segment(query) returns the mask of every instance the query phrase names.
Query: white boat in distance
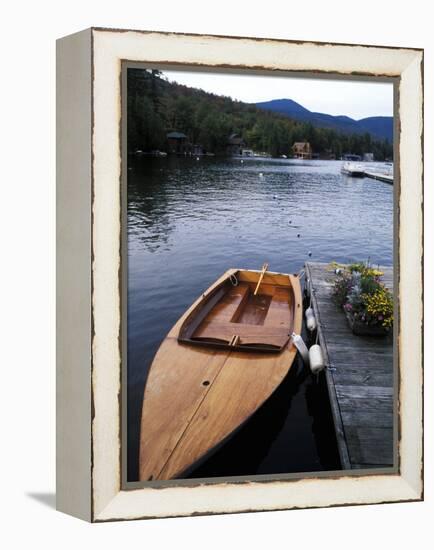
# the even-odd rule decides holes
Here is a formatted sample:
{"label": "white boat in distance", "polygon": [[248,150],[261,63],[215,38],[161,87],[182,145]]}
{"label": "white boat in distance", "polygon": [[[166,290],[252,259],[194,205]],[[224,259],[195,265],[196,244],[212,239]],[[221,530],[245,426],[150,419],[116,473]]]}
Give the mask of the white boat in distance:
{"label": "white boat in distance", "polygon": [[347,162],[341,167],[341,172],[346,175],[353,177],[364,177],[365,175],[365,170],[359,165],[354,163],[348,162]]}

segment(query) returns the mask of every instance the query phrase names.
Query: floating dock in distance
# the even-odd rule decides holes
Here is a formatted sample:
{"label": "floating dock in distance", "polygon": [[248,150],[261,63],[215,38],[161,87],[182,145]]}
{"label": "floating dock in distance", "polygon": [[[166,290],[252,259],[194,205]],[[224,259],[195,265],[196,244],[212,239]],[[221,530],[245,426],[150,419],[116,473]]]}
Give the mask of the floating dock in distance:
{"label": "floating dock in distance", "polygon": [[375,172],[365,171],[365,177],[385,182],[389,184],[393,185],[393,176],[391,175],[380,173]]}
{"label": "floating dock in distance", "polygon": [[[331,296],[333,283],[336,276],[328,264],[307,262],[305,266],[306,276],[306,289],[311,299],[318,326],[318,334],[327,367],[325,372],[342,468],[345,470],[367,468],[383,469],[394,467],[394,440],[396,436],[393,419],[397,416],[394,407],[394,389],[393,344],[391,336],[383,337],[355,336],[349,327],[345,315],[334,303]],[[383,280],[386,286],[393,292],[393,267],[379,267],[384,273]]]}

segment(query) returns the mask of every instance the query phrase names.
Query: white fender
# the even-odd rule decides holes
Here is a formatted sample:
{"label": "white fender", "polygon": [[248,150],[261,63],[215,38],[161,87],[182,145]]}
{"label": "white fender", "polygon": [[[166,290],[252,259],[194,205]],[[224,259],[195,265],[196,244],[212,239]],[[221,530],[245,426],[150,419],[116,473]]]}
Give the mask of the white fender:
{"label": "white fender", "polygon": [[316,320],[313,309],[314,308],[310,307],[306,309],[305,314],[306,321],[306,325],[309,331],[311,331],[311,332],[315,330],[317,326]]}
{"label": "white fender", "polygon": [[292,341],[295,346],[302,357],[303,361],[306,365],[309,365],[309,351],[301,336],[294,333],[292,335]]}
{"label": "white fender", "polygon": [[313,374],[317,374],[322,371],[325,367],[324,359],[322,351],[321,346],[316,344],[309,349],[309,353],[310,369]]}

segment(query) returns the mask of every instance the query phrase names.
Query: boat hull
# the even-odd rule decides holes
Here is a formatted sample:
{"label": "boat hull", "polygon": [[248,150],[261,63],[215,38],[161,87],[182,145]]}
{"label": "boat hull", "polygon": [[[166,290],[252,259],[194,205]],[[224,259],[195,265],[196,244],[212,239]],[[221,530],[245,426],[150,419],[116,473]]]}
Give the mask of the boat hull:
{"label": "boat hull", "polygon": [[[280,384],[288,372],[296,355],[296,350],[289,338],[280,350],[253,350],[248,347],[242,348],[225,344],[218,346],[183,341],[181,337],[184,329],[200,306],[233,275],[242,273],[244,278],[254,283],[260,272],[229,270],[200,297],[173,327],[161,345],[152,363],[145,389],[142,414],[140,451],[140,480],[144,481],[169,479],[181,477],[207,456],[234,433],[262,404]],[[292,275],[267,273],[263,283],[267,285],[272,280],[290,285],[293,296],[291,325],[288,329],[297,333],[301,332],[302,314],[301,291],[298,278]]]}
{"label": "boat hull", "polygon": [[357,177],[361,178],[365,177],[365,172],[360,170],[341,170],[342,174],[352,177]]}

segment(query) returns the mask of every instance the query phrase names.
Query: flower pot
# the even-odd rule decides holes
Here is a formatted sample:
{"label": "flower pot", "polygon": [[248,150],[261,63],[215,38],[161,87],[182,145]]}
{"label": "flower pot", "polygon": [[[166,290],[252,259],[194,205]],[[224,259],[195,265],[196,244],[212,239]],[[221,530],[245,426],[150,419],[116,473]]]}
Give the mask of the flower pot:
{"label": "flower pot", "polygon": [[382,326],[383,325],[369,325],[355,318],[352,313],[343,308],[345,314],[349,325],[353,333],[357,335],[374,336],[385,336],[390,333],[390,329]]}

